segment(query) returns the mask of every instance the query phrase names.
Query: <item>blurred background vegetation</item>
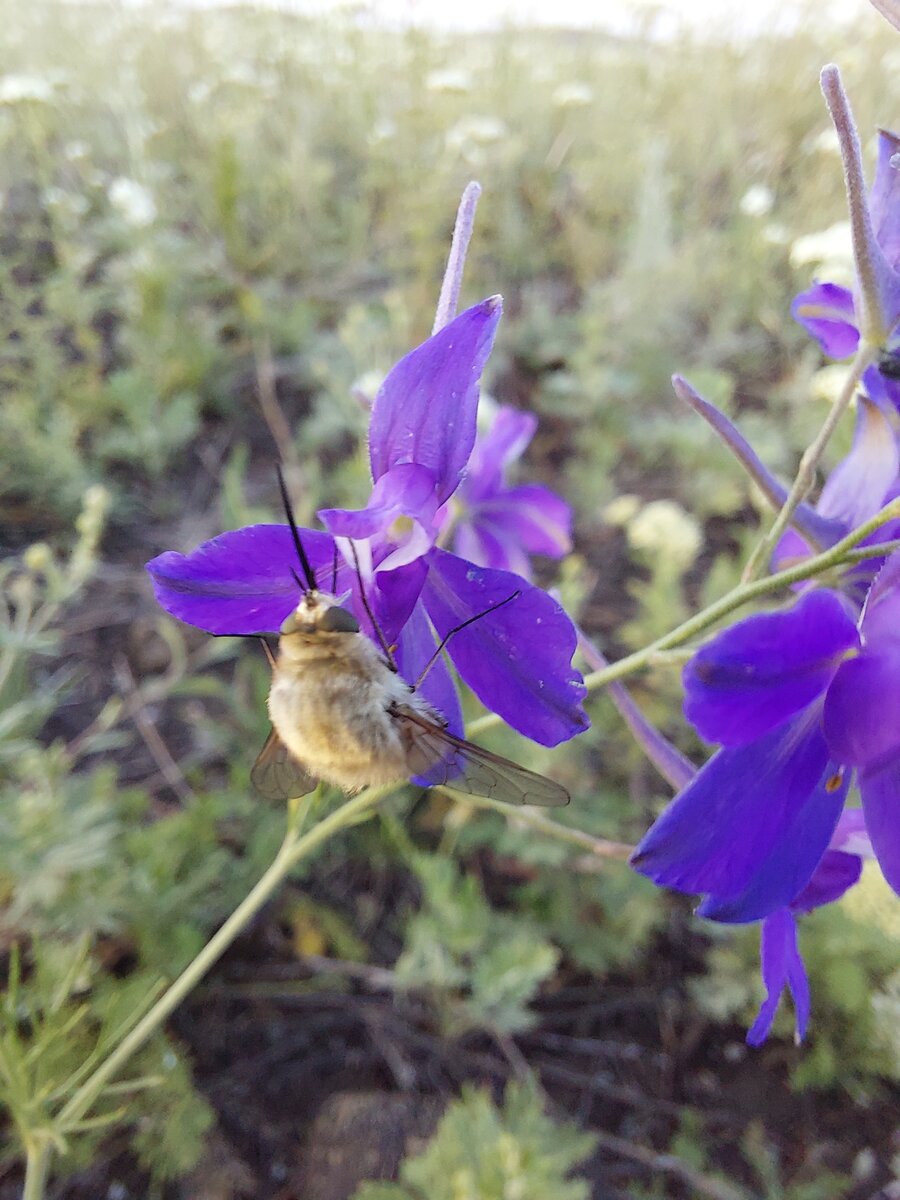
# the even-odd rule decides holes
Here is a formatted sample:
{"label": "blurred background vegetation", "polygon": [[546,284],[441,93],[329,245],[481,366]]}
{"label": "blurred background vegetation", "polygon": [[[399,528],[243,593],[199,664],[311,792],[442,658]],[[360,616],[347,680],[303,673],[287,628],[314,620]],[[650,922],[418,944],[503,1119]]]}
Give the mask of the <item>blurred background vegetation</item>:
{"label": "blurred background vegetation", "polygon": [[[629,38],[511,28],[475,35],[383,29],[350,14],[313,20],[250,7],[204,12],[7,1],[0,4],[0,565],[0,932],[8,982],[0,1022],[0,1089],[9,1114],[0,1197],[18,1195],[20,1131],[70,1085],[74,1071],[189,959],[264,869],[280,839],[284,814],[250,795],[248,769],[264,736],[268,668],[253,643],[210,639],[156,610],[142,563],[251,520],[279,518],[271,464],[283,454],[303,522],[324,505],[356,505],[366,494],[366,404],[389,366],[429,332],[458,196],[473,176],[484,186],[463,300],[503,292],[506,311],[486,382],[494,398],[538,412],[540,427],[521,472],[562,492],[576,508],[575,554],[537,569],[609,655],[638,646],[735,581],[758,522],[757,498],[706,428],[671,395],[674,369],[735,417],[770,466],[787,478],[822,416],[835,379],[789,316],[790,297],[811,278],[848,270],[840,163],[816,80],[824,62],[839,62],[869,149],[875,125],[899,123],[900,41],[863,6],[849,26],[823,25],[813,4],[793,35],[738,43],[704,34]],[[55,1197],[362,1200],[602,1200],[706,1196],[811,1200],[889,1195],[900,1076],[900,954],[896,908],[876,877],[802,925],[815,996],[812,1036],[794,1048],[788,1012],[761,1053],[747,1052],[742,1034],[760,996],[755,932],[699,925],[685,900],[657,893],[620,863],[599,864],[514,822],[408,791],[304,867],[141,1059],[61,1162]],[[565,782],[576,798],[560,819],[606,837],[636,841],[668,795],[600,696],[591,733],[552,754],[500,733],[490,744]],[[646,712],[699,761],[703,751],[680,723],[677,663],[663,664],[632,684]]]}

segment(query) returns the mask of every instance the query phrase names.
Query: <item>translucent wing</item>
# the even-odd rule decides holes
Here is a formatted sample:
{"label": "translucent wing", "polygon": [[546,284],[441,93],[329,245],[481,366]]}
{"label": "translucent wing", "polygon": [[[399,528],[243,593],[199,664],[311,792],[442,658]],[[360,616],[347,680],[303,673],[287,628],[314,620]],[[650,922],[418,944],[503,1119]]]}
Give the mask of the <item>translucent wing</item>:
{"label": "translucent wing", "polygon": [[407,744],[410,773],[427,776],[434,786],[443,784],[460,791],[513,804],[528,804],[551,807],[565,806],[570,800],[569,793],[560,785],[511,761],[453,735],[437,723],[405,706],[397,705],[389,711],[402,726],[404,739]]}
{"label": "translucent wing", "polygon": [[313,790],[317,781],[290,752],[273,729],[270,733],[251,770],[251,782],[258,793],[267,800],[280,801],[304,795]]}

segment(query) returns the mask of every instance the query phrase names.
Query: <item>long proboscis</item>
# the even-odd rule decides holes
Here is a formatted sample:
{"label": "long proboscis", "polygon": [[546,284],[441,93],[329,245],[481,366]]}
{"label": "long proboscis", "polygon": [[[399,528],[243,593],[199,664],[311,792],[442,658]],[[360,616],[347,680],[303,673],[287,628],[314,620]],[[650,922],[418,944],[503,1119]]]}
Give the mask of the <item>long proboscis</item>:
{"label": "long proboscis", "polygon": [[299,560],[309,589],[314,592],[317,586],[314,573],[307,555],[302,543],[280,463],[276,463],[277,476],[283,505]]}

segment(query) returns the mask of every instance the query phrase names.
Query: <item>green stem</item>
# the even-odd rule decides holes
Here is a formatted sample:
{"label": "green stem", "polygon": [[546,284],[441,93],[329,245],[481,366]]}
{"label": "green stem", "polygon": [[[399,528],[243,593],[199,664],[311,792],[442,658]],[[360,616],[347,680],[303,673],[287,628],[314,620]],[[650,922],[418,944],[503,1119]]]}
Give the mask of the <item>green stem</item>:
{"label": "green stem", "polygon": [[90,1076],[62,1109],[57,1120],[58,1128],[63,1135],[87,1113],[108,1082],[147,1041],[202,979],[276,890],[297,863],[336,833],[352,824],[393,790],[393,786],[367,789],[349,800],[303,835],[294,827],[290,827],[279,851],[272,863],[251,891],[189,965],[131,1031]]}
{"label": "green stem", "polygon": [[26,1164],[22,1200],[43,1200],[48,1176],[52,1150],[51,1143],[46,1139],[38,1137],[26,1139]]}
{"label": "green stem", "polygon": [[816,437],[803,454],[797,473],[787,497],[772,526],[757,545],[745,567],[743,577],[745,583],[754,580],[791,522],[796,510],[814,483],[818,465],[835,430],[855,394],[859,381],[867,367],[874,361],[878,349],[862,342],[850,366],[848,376],[825,421]]}
{"label": "green stem", "polygon": [[475,808],[496,811],[508,819],[527,826],[534,830],[602,858],[628,859],[633,851],[635,846],[594,836],[576,828],[563,825],[551,820],[527,807],[518,807],[486,797],[457,792],[451,786],[434,788],[445,793],[458,803],[470,805]]}
{"label": "green stem", "polygon": [[[765,578],[740,584],[714,603],[644,648],[586,676],[584,682],[589,692],[596,690],[649,665],[657,654],[687,642],[750,601],[820,574],[847,561],[855,562],[884,555],[887,543],[856,549],[857,544],[890,520],[900,517],[900,499],[893,501],[827,551]],[[474,736],[500,723],[501,718],[490,712],[467,725],[467,735]]]}

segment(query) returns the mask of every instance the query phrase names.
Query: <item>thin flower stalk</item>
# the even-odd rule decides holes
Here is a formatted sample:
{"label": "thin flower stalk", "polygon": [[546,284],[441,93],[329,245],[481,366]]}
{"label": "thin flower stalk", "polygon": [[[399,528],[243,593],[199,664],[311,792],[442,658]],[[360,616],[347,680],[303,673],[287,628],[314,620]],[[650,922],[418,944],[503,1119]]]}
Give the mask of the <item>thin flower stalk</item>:
{"label": "thin flower stalk", "polygon": [[[645,647],[585,676],[584,683],[589,694],[650,665],[655,655],[686,643],[748,603],[799,582],[810,579],[849,561],[857,562],[884,556],[886,544],[869,546],[856,550],[858,544],[886,523],[900,517],[900,498],[890,503],[831,548],[794,566],[758,580],[740,584],[711,605]],[[468,736],[475,736],[496,726],[500,720],[495,713],[488,713],[467,725]]]}
{"label": "thin flower stalk", "polygon": [[852,400],[864,372],[876,359],[877,349],[864,343],[859,347],[851,365],[845,382],[817,436],[801,457],[798,471],[787,497],[770,529],[758,543],[745,566],[743,577],[745,584],[755,580],[790,524],[798,507],[803,501],[814,484],[817,469],[831,438]]}

